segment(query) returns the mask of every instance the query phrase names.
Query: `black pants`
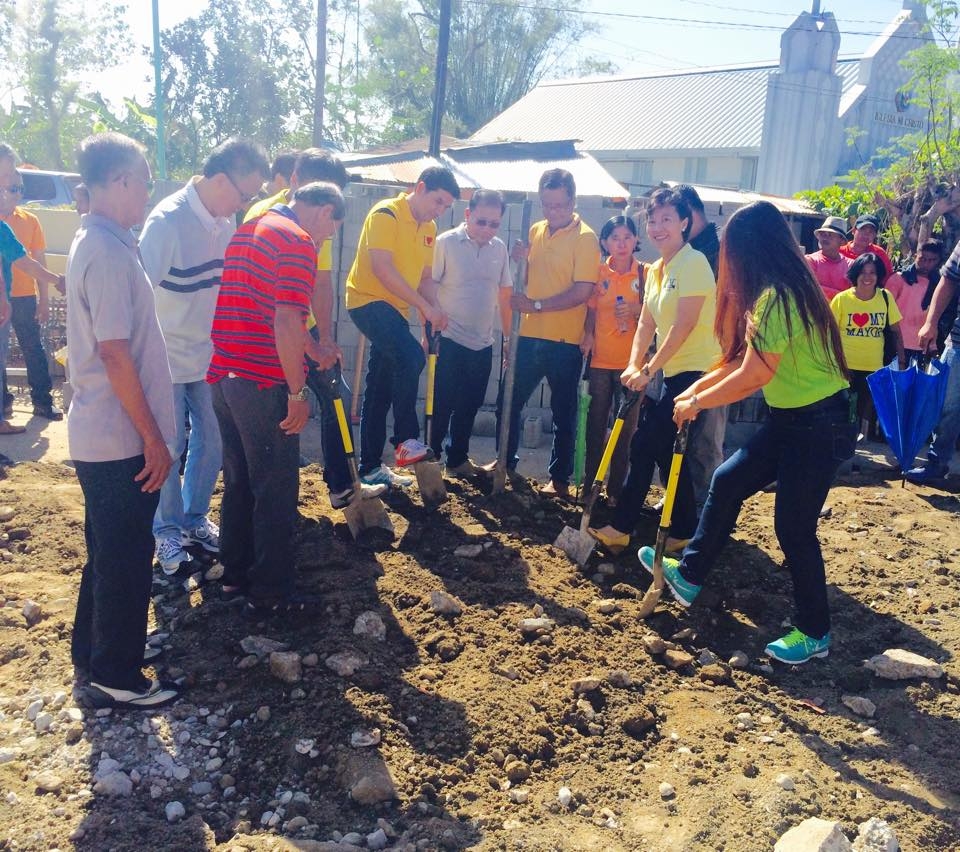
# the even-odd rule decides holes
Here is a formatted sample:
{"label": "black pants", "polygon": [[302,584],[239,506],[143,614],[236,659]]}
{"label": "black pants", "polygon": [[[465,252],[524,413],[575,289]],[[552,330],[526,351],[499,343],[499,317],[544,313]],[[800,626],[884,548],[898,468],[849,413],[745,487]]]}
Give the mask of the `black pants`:
{"label": "black pants", "polygon": [[[35,406],[49,407],[52,403],[51,389],[52,385],[47,357],[43,347],[39,324],[36,318],[37,296],[11,297],[11,324],[14,331],[24,359],[32,401]],[[4,400],[10,396],[6,382],[6,373],[4,364]]]}
{"label": "black pants", "polygon": [[853,456],[858,426],[851,423],[848,392],[843,391],[804,409],[770,409],[771,418],[750,441],[716,469],[696,534],[683,553],[681,573],[687,581],[701,586],[733,530],[743,502],[772,481],[777,481],[774,515],[775,532],[791,572],[796,611],[795,626],[813,638],[823,638],[830,628],[824,564],[817,534],[818,517],[840,463]]}
{"label": "black pants", "polygon": [[[611,524],[618,530],[632,534],[640,518],[643,505],[653,479],[655,466],[659,466],[664,478],[669,472],[677,429],[673,421],[674,398],[702,376],[702,372],[688,371],[664,378],[662,397],[655,404],[646,406],[631,443],[630,470]],[[688,464],[682,464],[673,511],[671,533],[675,538],[689,538],[694,534],[697,524],[696,503]],[[696,420],[689,427],[688,447],[696,438]]]}
{"label": "black pants", "polygon": [[159,502],[159,492],[145,494],[134,478],[144,468],[145,458],[141,455],[128,459],[105,462],[74,462],[85,502],[85,535],[88,554],[81,580],[72,638],[71,656],[74,666],[89,671],[91,681],[113,688],[140,691],[147,685],[142,670],[151,584],[154,543],[151,524]]}
{"label": "black pants", "polygon": [[449,433],[450,440],[447,446],[446,464],[454,468],[464,463],[468,457],[469,442],[476,415],[484,399],[492,365],[492,346],[479,350],[472,350],[444,337],[440,337],[435,384],[434,414],[431,429],[430,444],[438,460],[445,439]]}
{"label": "black pants", "polygon": [[294,591],[294,537],[299,491],[299,435],[284,435],[278,425],[287,415],[287,391],[285,385],[275,385],[260,390],[254,382],[238,378],[224,378],[212,386],[213,404],[222,435],[224,490],[221,507],[220,559],[224,567],[224,585],[245,587],[251,597],[260,601],[275,601],[289,597]]}
{"label": "black pants", "polygon": [[[351,476],[342,437],[334,408],[332,390],[329,384],[327,373],[318,369],[315,363],[307,357],[308,370],[306,381],[307,385],[317,398],[320,408],[321,442],[324,463],[323,478],[331,494],[338,494],[352,486]],[[349,417],[351,398],[349,387],[339,378],[339,389],[345,413]]]}
{"label": "black pants", "polygon": [[[592,486],[608,437],[608,426],[611,408],[615,414],[626,392],[620,381],[621,369],[591,368],[589,374],[589,391],[591,398],[588,411],[584,479],[584,488],[587,492]],[[636,427],[641,406],[639,402],[631,408],[626,418],[608,470],[609,477],[606,491],[609,497],[619,499],[626,479],[631,439]]]}

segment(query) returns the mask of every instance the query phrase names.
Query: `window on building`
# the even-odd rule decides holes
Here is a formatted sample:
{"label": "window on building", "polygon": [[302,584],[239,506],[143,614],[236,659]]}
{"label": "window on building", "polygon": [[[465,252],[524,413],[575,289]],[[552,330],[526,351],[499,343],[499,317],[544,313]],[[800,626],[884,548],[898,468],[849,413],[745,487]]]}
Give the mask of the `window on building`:
{"label": "window on building", "polygon": [[638,160],[633,162],[632,183],[642,186],[653,186],[653,160]]}
{"label": "window on building", "polygon": [[754,157],[746,157],[741,159],[741,175],[739,188],[742,190],[751,191],[755,189],[756,185],[758,162],[758,158]]}
{"label": "window on building", "polygon": [[703,157],[693,157],[685,159],[684,166],[684,181],[688,183],[705,183],[707,179],[708,159]]}

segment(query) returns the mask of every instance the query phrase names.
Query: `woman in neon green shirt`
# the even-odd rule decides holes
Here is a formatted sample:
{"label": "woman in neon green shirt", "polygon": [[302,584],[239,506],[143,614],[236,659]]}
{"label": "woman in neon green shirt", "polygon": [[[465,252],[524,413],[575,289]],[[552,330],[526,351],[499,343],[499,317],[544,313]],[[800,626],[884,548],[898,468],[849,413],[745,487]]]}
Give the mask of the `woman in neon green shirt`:
{"label": "woman in neon green shirt", "polygon": [[[751,440],[716,470],[695,535],[679,560],[664,558],[664,577],[674,597],[685,607],[691,605],[736,523],[743,501],[776,480],[775,530],[791,572],[796,607],[795,628],[765,648],[767,655],[793,665],[829,654],[830,628],[824,566],[816,531],[819,514],[839,464],[854,454],[856,426],[851,420],[846,364],[837,325],[826,301],[781,213],[768,202],[756,202],[734,213],[724,231],[721,248],[716,331],[722,349],[721,364],[675,399],[674,418],[678,425],[694,419],[701,410],[737,402],[762,388],[772,417]],[[640,561],[652,571],[653,549],[646,546],[639,551]]]}

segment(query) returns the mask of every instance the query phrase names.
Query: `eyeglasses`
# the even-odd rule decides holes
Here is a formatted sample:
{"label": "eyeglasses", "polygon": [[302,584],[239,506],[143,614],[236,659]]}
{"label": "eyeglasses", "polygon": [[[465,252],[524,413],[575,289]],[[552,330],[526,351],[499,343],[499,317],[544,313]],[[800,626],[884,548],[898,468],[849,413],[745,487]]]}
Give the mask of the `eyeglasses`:
{"label": "eyeglasses", "polygon": [[156,184],[155,180],[144,178],[132,172],[126,172],[115,176],[114,181],[123,180],[127,178],[134,178],[143,184],[148,194],[152,194]]}
{"label": "eyeglasses", "polygon": [[476,218],[472,220],[478,227],[484,228],[488,227],[495,230],[499,228],[501,224],[501,220],[490,220],[482,218]]}
{"label": "eyeglasses", "polygon": [[229,172],[222,172],[227,178],[230,183],[237,192],[242,205],[248,204],[257,196],[257,192],[246,195]]}
{"label": "eyeglasses", "polygon": [[24,188],[22,184],[18,185],[0,186],[0,194],[19,195],[23,193]]}

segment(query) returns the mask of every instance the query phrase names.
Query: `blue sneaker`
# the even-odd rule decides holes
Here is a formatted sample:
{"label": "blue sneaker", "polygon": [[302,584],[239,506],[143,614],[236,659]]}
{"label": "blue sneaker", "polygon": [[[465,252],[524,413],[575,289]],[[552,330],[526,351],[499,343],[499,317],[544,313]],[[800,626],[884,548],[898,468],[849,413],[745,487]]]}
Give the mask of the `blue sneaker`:
{"label": "blue sneaker", "polygon": [[813,638],[794,627],[787,635],[767,645],[764,652],[772,658],[787,664],[798,665],[806,662],[814,658],[826,658],[829,653],[830,638],[829,633],[820,639]]}
{"label": "blue sneaker", "polygon": [[376,468],[365,475],[360,476],[361,484],[370,486],[385,485],[388,487],[409,487],[414,481],[413,477],[398,475],[385,466],[381,465]]}
{"label": "blue sneaker", "polygon": [[[689,607],[696,598],[702,587],[686,580],[679,571],[680,562],[673,557],[663,556],[663,571],[665,583],[678,603],[685,608]],[[638,559],[649,573],[653,574],[655,549],[649,546],[643,546],[638,552]]]}
{"label": "blue sneaker", "polygon": [[906,472],[905,477],[907,480],[914,484],[922,485],[941,482],[947,477],[947,466],[939,464],[932,464],[929,461],[923,465],[911,469]]}

